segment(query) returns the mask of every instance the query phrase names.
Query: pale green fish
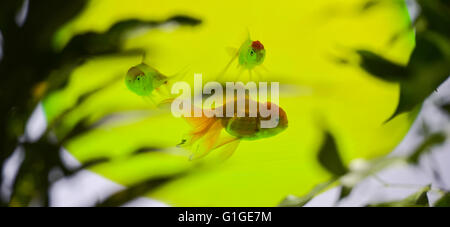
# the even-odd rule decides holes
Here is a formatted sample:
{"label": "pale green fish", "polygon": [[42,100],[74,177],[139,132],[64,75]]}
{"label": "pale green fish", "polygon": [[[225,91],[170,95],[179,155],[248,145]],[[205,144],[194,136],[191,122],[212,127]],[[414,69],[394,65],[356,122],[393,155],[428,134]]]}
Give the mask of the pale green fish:
{"label": "pale green fish", "polygon": [[158,71],[152,67],[142,62],[141,64],[131,67],[128,71],[125,78],[125,83],[129,90],[140,96],[150,96],[154,90],[169,82],[169,78]]}

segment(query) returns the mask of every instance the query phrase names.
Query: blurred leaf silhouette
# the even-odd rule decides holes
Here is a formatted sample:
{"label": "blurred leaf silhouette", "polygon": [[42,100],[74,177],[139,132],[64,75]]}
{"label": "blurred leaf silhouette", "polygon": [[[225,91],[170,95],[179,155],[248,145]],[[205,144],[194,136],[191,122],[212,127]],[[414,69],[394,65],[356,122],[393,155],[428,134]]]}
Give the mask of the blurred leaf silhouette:
{"label": "blurred leaf silhouette", "polygon": [[[448,1],[436,0],[418,0],[417,2],[420,7],[420,13],[414,23],[416,30],[416,46],[407,64],[403,66],[397,63],[393,62],[378,54],[368,50],[357,50],[356,52],[360,58],[359,66],[374,76],[386,81],[400,83],[400,89],[399,102],[395,111],[388,121],[400,114],[411,110],[420,104],[448,78],[450,74],[450,31],[448,28],[450,25],[450,5]],[[406,160],[413,164],[417,164],[420,157],[430,150],[431,147],[441,144],[447,139],[444,133],[436,133],[429,135],[425,131],[425,139],[412,153]],[[425,202],[423,197],[427,198],[424,191],[417,193],[418,199],[413,196],[409,197],[403,201],[389,203],[377,204],[380,206],[397,206],[428,205],[427,201]],[[363,10],[367,10],[380,1],[368,1]],[[442,105],[441,108],[448,113],[448,105]],[[397,40],[402,33],[393,37],[393,41]],[[348,60],[340,60],[344,63],[348,63]]]}
{"label": "blurred leaf silhouette", "polygon": [[441,106],[441,109],[445,111],[446,113],[450,115],[450,104],[445,104]]}
{"label": "blurred leaf silhouette", "polygon": [[153,189],[169,181],[176,179],[179,175],[170,176],[157,178],[149,179],[123,190],[116,193],[107,198],[106,200],[99,203],[95,206],[102,207],[120,206],[124,204],[148,193]]}
{"label": "blurred leaf silhouette", "polygon": [[[0,163],[4,163],[11,154],[18,143],[25,152],[25,158],[13,183],[13,192],[9,201],[2,200],[0,205],[27,206],[35,198],[40,205],[46,206],[50,205],[49,188],[55,179],[48,179],[52,171],[61,171],[64,176],[70,176],[81,170],[109,161],[108,157],[85,161],[82,166],[71,170],[67,168],[61,159],[59,151],[64,143],[92,129],[87,119],[82,120],[72,128],[67,131],[58,133],[61,120],[69,113],[85,102],[89,97],[116,82],[120,78],[115,78],[101,87],[86,93],[78,98],[77,102],[50,123],[43,136],[37,142],[17,142],[18,138],[24,134],[25,123],[39,100],[46,93],[66,86],[67,81],[73,70],[81,65],[89,58],[101,55],[113,55],[144,54],[142,50],[123,52],[120,48],[124,35],[133,30],[158,26],[168,22],[174,22],[184,25],[198,25],[201,21],[193,18],[180,15],[159,21],[148,21],[133,19],[117,22],[108,30],[102,33],[90,32],[73,37],[61,51],[55,51],[52,45],[54,35],[61,27],[80,13],[86,5],[87,0],[78,0],[67,2],[55,0],[45,0],[29,3],[27,9],[22,9],[25,5],[25,1],[7,0],[0,2],[0,30],[3,37],[3,57],[0,62],[0,74],[3,78],[0,91],[1,104],[0,143],[2,147],[0,154]],[[21,9],[28,12],[23,24],[16,21],[16,15]],[[51,136],[55,131],[60,141],[55,141]],[[3,168],[0,168],[0,182],[3,182]]]}
{"label": "blurred leaf silhouette", "polygon": [[337,177],[341,176],[347,173],[347,169],[342,162],[342,161],[339,155],[335,140],[329,133],[326,133],[324,141],[320,150],[318,154],[318,159],[322,166],[330,172]]}
{"label": "blurred leaf silhouette", "polygon": [[425,153],[433,146],[442,144],[445,140],[446,139],[445,134],[441,133],[436,133],[429,136],[425,140],[419,147],[415,149],[415,150],[411,155],[408,160],[410,162],[414,164],[417,164],[419,160],[420,157]]}
{"label": "blurred leaf silhouette", "polygon": [[340,192],[338,200],[341,200],[345,198],[350,195],[351,191],[352,193],[353,188],[349,187],[348,187],[344,185],[343,187],[342,185]]}
{"label": "blurred leaf silhouette", "polygon": [[[0,135],[1,145],[0,162],[3,163],[12,152],[17,143],[17,138],[23,134],[25,123],[36,103],[31,100],[33,87],[44,80],[59,63],[58,54],[52,51],[51,42],[53,35],[61,26],[80,12],[87,1],[82,0],[63,2],[55,0],[44,0],[36,4],[29,4],[27,19],[23,25],[16,24],[15,15],[20,9],[24,1],[5,0],[0,3],[0,29],[3,35],[3,58],[0,63],[0,74],[4,80],[1,86],[1,112]],[[52,167],[45,164],[54,164],[55,153],[52,152],[53,148],[51,144],[40,143],[37,148],[50,148],[48,152],[43,153],[41,149],[32,149],[36,152],[26,152],[26,155],[33,155],[36,160],[25,157],[25,163],[30,165],[19,171],[26,176],[40,189],[45,190],[48,183],[46,173]],[[0,173],[0,183],[3,179],[2,167]],[[32,173],[43,173],[40,177]],[[28,202],[29,198],[25,198],[21,201]],[[28,170],[32,171],[28,174],[24,173]],[[46,200],[47,195],[40,199]],[[34,164],[36,169],[30,168]]]}
{"label": "blurred leaf silhouette", "polygon": [[436,207],[450,207],[450,193],[448,192],[446,193],[437,201],[436,202],[434,205]]}
{"label": "blurred leaf silhouette", "polygon": [[398,201],[383,203],[369,205],[367,206],[376,207],[428,207],[429,205],[428,197],[427,196],[427,192],[431,190],[430,186],[426,186],[417,192],[413,194],[402,200]]}
{"label": "blurred leaf silhouette", "polygon": [[[319,150],[317,158],[318,158],[320,164],[328,171],[333,174],[333,179],[327,182],[320,184],[316,186],[307,194],[303,196],[299,197],[292,195],[286,197],[279,205],[283,207],[301,207],[308,203],[312,199],[317,195],[322,192],[333,184],[336,183],[339,178],[347,173],[348,169],[344,165],[341,160],[335,141],[332,135],[328,132],[326,132],[323,140],[321,149]],[[340,193],[339,199],[342,199],[349,195],[351,191],[351,187],[343,186]]]}
{"label": "blurred leaf silhouette", "polygon": [[323,183],[320,184],[316,186],[307,194],[301,197],[299,197],[292,195],[286,197],[279,205],[279,206],[284,207],[302,207],[309,202],[317,195],[322,192],[329,187],[335,182],[334,180],[330,180],[330,181]]}
{"label": "blurred leaf silhouette", "polygon": [[389,120],[402,113],[411,110],[437,89],[440,84],[447,79],[450,74],[450,33],[448,28],[450,24],[450,9],[448,1],[436,0],[419,0],[417,1],[421,8],[421,12],[416,21],[416,46],[407,65],[402,66],[390,61],[379,55],[370,51],[364,50],[357,51],[361,58],[360,66],[369,73],[381,79],[388,81],[400,82],[400,97],[398,105],[395,111]]}
{"label": "blurred leaf silhouette", "polygon": [[[89,160],[85,160],[81,166],[74,168],[68,168],[60,156],[60,150],[62,146],[102,125],[102,120],[94,121],[87,115],[69,127],[63,124],[63,120],[95,95],[109,88],[122,79],[122,75],[104,83],[103,86],[90,90],[79,96],[74,104],[50,121],[44,134],[38,141],[32,141],[28,138],[22,139],[26,123],[37,103],[48,93],[66,87],[73,71],[93,57],[102,56],[110,56],[145,55],[144,50],[138,48],[124,51],[122,45],[128,34],[136,30],[153,28],[172,22],[187,26],[197,26],[202,22],[192,17],[180,15],[161,20],[126,19],[115,23],[103,32],[88,32],[76,35],[60,50],[56,50],[53,43],[55,33],[64,25],[79,15],[85,8],[87,0],[62,1],[58,0],[43,0],[29,4],[27,17],[23,24],[17,22],[15,18],[25,1],[3,0],[0,4],[0,30],[3,37],[3,57],[0,61],[0,74],[3,78],[0,90],[0,147],[0,163],[4,163],[17,146],[24,150],[25,157],[14,180],[12,196],[0,202],[2,206],[26,206],[33,205],[48,206],[52,203],[48,188],[61,177],[70,177],[82,170],[104,164],[112,160],[107,157],[99,157]],[[416,47],[407,65],[400,65],[368,50],[357,50],[361,59],[360,66],[369,73],[386,81],[400,83],[400,100],[393,117],[402,112],[409,111],[419,104],[436,89],[450,74],[450,55],[449,36],[450,15],[448,2],[437,0],[419,0],[422,11],[416,22]],[[333,175],[333,179],[315,187],[303,197],[289,196],[279,206],[303,206],[317,195],[338,182],[342,177],[352,173],[344,164],[338,150],[335,139],[328,131],[324,137],[322,145],[317,158],[322,167]],[[99,202],[96,206],[119,206],[131,200],[155,190],[159,187],[184,175],[186,171],[168,176],[147,178],[111,196],[104,201]],[[427,187],[404,200],[390,203],[374,204],[378,206],[429,206],[426,194],[430,189]],[[417,163],[421,155],[425,154],[429,147],[443,143],[446,137],[441,134],[433,134],[408,158],[410,162]],[[133,151],[130,156],[150,154],[162,151],[164,147],[143,146]],[[346,197],[352,192],[352,186],[342,185],[339,200]],[[362,11],[374,8],[379,1],[372,0],[363,5]],[[448,193],[434,205],[439,206],[448,206],[449,198]],[[4,170],[0,167],[0,182],[3,182]],[[366,171],[362,176],[370,175],[371,171]],[[448,105],[442,108],[448,111]]]}
{"label": "blurred leaf silhouette", "polygon": [[372,52],[365,50],[360,50],[356,52],[361,56],[360,66],[370,73],[384,80],[389,81],[395,82],[399,81],[406,80],[408,75],[406,68],[402,66],[392,62]]}
{"label": "blurred leaf silhouette", "polygon": [[[322,159],[321,163],[327,170],[336,172],[335,178],[329,182],[318,185],[305,195],[300,197],[291,195],[287,197],[281,202],[279,206],[304,206],[314,197],[324,191],[335,183],[341,187],[337,201],[338,202],[349,196],[352,192],[354,185],[370,176],[374,176],[378,172],[394,165],[403,163],[418,164],[419,159],[429,151],[431,147],[442,144],[447,139],[444,133],[434,133],[430,135],[426,135],[424,141],[415,148],[409,155],[402,157],[385,157],[378,159],[371,160],[358,169],[352,169],[348,170],[342,166],[335,144],[331,135],[327,133],[326,139],[323,143],[319,156]],[[369,204],[368,206],[390,207],[395,206],[429,206],[427,192],[431,190],[430,186],[426,186],[420,191],[402,200],[376,204]],[[447,206],[448,192],[438,201],[443,206]],[[376,177],[385,187],[390,187],[391,185],[382,181]],[[352,179],[350,182],[346,179]],[[434,176],[438,178],[441,176]]]}

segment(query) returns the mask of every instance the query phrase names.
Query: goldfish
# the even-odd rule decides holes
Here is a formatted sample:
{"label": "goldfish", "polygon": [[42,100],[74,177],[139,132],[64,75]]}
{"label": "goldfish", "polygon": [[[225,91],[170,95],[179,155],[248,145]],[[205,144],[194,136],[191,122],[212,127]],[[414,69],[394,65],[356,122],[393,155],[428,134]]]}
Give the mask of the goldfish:
{"label": "goldfish", "polygon": [[[234,105],[234,116],[230,117],[226,116],[220,117],[215,116],[211,117],[207,117],[204,109],[201,117],[184,117],[191,124],[193,128],[182,141],[178,146],[191,151],[190,160],[201,158],[209,154],[212,150],[220,149],[222,158],[225,159],[229,158],[237,148],[241,140],[245,140],[249,141],[272,137],[284,131],[288,126],[288,121],[286,113],[282,108],[275,104],[270,102],[266,102],[267,109],[278,108],[278,115],[264,117],[260,109],[260,103],[246,98],[245,112],[244,116],[238,114],[237,108],[237,99],[227,102],[219,108],[223,108],[224,113],[229,105]],[[250,102],[256,102],[257,109],[257,113],[256,117],[250,117],[249,110]],[[261,121],[276,121],[275,127],[269,128],[261,127]]]}

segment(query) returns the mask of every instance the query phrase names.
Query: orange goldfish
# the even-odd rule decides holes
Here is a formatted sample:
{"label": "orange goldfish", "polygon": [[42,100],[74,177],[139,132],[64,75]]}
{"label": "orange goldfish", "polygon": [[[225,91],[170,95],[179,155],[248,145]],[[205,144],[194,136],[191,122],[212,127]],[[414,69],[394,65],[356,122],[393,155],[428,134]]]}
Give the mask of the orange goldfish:
{"label": "orange goldfish", "polygon": [[[225,116],[221,117],[214,116],[209,118],[204,114],[204,110],[201,117],[184,117],[193,127],[192,131],[188,135],[179,145],[179,147],[184,147],[192,152],[190,159],[197,159],[205,156],[213,150],[220,148],[222,157],[225,159],[229,158],[237,148],[241,140],[254,140],[271,137],[280,133],[286,129],[288,125],[288,121],[287,116],[284,110],[275,104],[267,102],[265,106],[269,109],[278,108],[278,116],[264,116],[260,108],[260,103],[256,102],[257,109],[257,113],[256,117],[250,117],[249,104],[256,101],[246,99],[245,112],[244,116],[238,114],[237,108],[237,100],[228,102],[217,108],[223,108],[224,113],[229,105],[234,105],[234,116],[230,117]],[[269,128],[261,127],[261,121],[275,121],[275,127]]]}

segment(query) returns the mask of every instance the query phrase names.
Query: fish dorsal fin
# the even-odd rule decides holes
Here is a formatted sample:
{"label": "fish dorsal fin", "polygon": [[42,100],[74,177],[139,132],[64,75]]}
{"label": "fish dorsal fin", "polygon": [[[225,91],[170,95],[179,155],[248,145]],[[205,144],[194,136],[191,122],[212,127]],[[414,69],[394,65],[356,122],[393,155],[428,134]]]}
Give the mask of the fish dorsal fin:
{"label": "fish dorsal fin", "polygon": [[247,32],[247,40],[251,40],[250,30],[247,26],[246,30]]}

